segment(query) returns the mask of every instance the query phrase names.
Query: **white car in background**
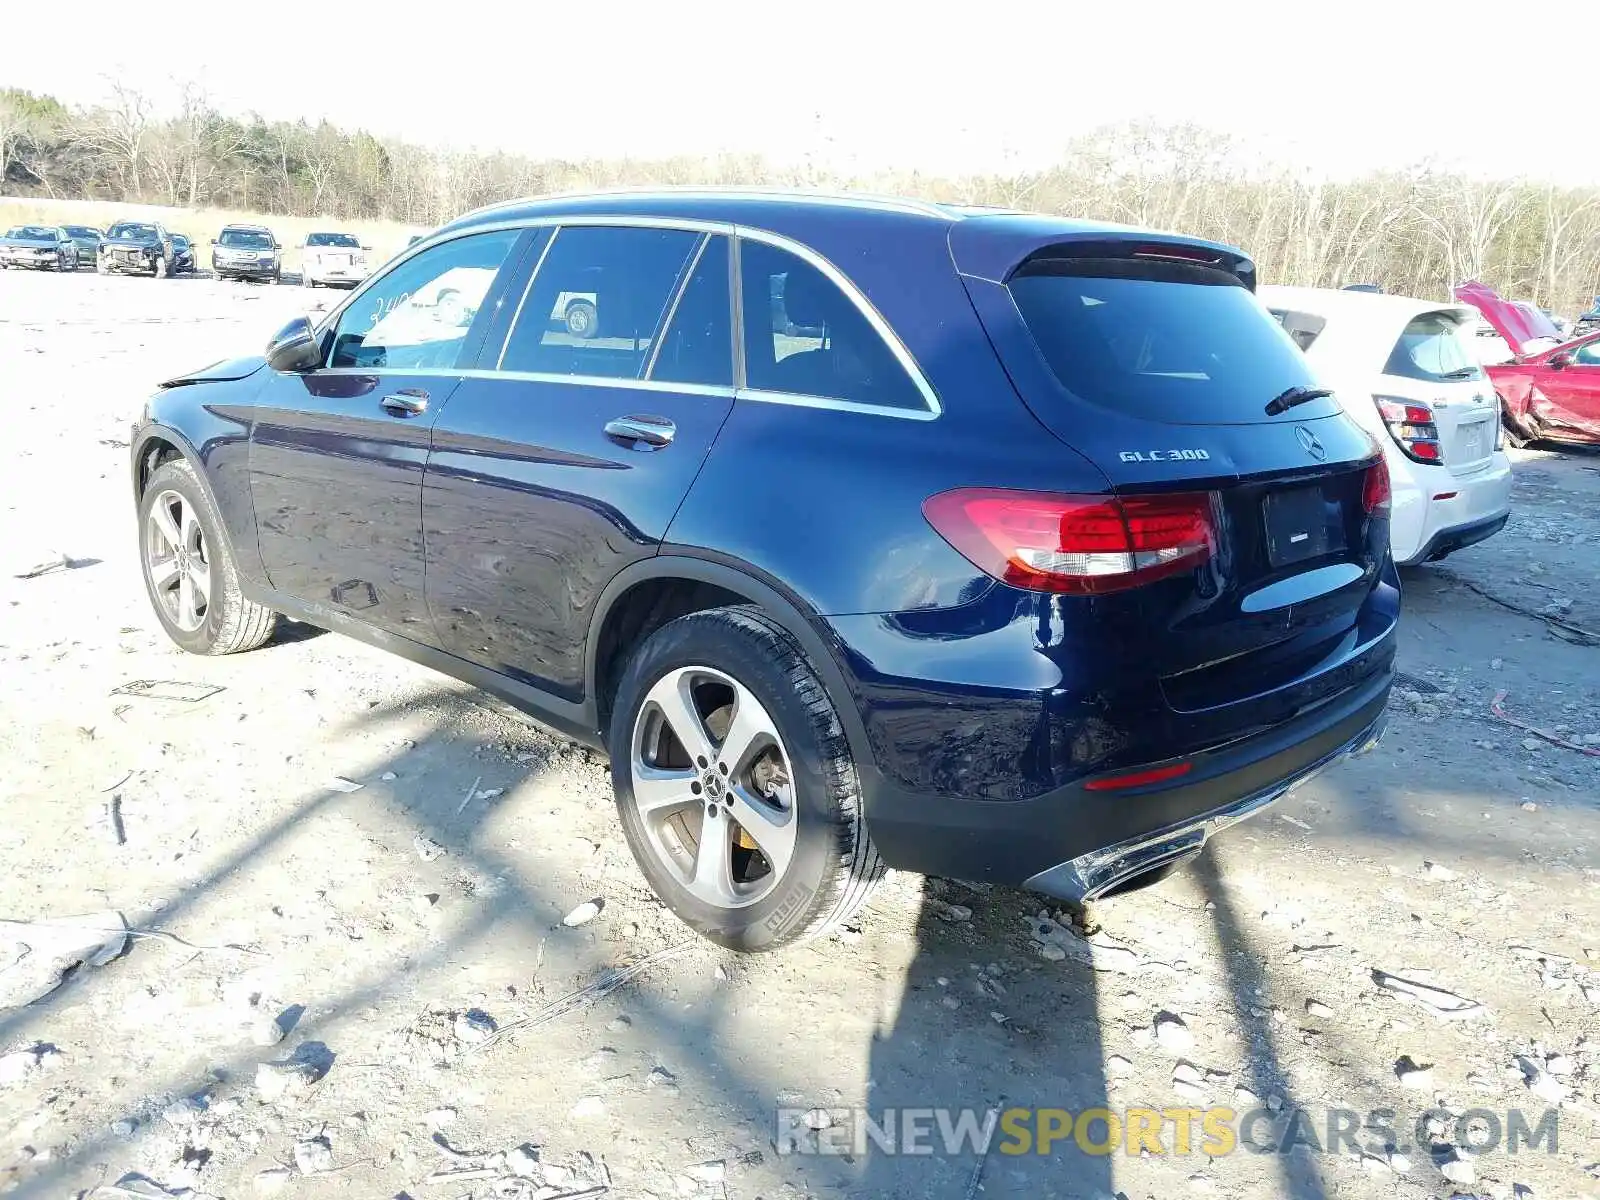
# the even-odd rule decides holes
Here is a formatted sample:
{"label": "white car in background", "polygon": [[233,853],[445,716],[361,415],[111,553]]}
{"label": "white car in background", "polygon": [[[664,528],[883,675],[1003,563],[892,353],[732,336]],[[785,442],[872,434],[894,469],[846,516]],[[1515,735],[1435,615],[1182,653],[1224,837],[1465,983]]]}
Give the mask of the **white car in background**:
{"label": "white car in background", "polygon": [[1379,440],[1389,466],[1392,490],[1391,542],[1394,561],[1405,565],[1434,560],[1498,533],[1509,517],[1512,467],[1502,447],[1502,428],[1495,390],[1482,368],[1474,341],[1479,314],[1465,305],[1348,291],[1263,285],[1257,295],[1305,352],[1321,382],[1334,390],[1346,412]]}
{"label": "white car in background", "polygon": [[336,232],[318,232],[309,234],[301,247],[302,252],[301,265],[302,280],[308,287],[325,286],[340,286],[353,287],[368,277],[372,269],[367,254],[370,247],[363,246],[353,234]]}

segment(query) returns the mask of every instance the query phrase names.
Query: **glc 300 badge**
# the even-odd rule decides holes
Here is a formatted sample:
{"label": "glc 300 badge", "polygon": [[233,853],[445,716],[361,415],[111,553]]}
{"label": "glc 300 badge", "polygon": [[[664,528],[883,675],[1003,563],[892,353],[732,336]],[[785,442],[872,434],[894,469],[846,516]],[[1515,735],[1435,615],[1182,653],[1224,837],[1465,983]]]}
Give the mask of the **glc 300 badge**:
{"label": "glc 300 badge", "polygon": [[1119,457],[1122,462],[1151,462],[1184,460],[1189,461],[1209,461],[1209,453],[1203,449],[1172,449],[1174,450],[1120,451]]}

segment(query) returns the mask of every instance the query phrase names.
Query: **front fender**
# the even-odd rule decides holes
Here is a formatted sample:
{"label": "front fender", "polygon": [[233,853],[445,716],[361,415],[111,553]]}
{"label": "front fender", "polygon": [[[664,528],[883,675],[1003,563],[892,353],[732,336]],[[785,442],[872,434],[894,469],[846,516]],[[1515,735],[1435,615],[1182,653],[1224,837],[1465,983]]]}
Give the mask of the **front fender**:
{"label": "front fender", "polygon": [[189,461],[220,515],[241,574],[252,583],[266,584],[266,575],[259,551],[249,473],[249,436],[252,422],[250,407],[239,390],[248,385],[242,380],[231,383],[167,389],[152,396],[130,439],[131,482],[136,499],[163,442]]}

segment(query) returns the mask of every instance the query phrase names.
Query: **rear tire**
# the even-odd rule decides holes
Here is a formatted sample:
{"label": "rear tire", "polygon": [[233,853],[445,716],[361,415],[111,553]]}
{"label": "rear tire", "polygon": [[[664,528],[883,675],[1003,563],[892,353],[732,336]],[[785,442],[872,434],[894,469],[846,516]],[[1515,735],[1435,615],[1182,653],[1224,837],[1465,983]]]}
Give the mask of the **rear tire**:
{"label": "rear tire", "polygon": [[1502,404],[1500,417],[1506,444],[1518,449],[1526,447],[1532,439],[1522,433],[1503,404]]}
{"label": "rear tire", "polygon": [[[218,513],[192,465],[183,458],[163,464],[150,477],[137,507],[142,574],[154,612],[168,637],[183,650],[200,655],[232,654],[257,648],[270,639],[279,621],[277,613],[245,598],[241,590],[235,557]],[[189,574],[188,597],[184,596],[183,576]],[[206,581],[202,588],[196,581],[203,576]],[[203,595],[203,606],[194,600]]]}
{"label": "rear tire", "polygon": [[623,830],[643,874],[666,906],[701,936],[739,952],[768,951],[826,931],[850,918],[865,902],[885,870],[866,828],[857,771],[834,705],[801,648],[787,632],[754,607],[738,606],[692,613],[662,626],[637,649],[618,686],[609,735],[614,791]]}

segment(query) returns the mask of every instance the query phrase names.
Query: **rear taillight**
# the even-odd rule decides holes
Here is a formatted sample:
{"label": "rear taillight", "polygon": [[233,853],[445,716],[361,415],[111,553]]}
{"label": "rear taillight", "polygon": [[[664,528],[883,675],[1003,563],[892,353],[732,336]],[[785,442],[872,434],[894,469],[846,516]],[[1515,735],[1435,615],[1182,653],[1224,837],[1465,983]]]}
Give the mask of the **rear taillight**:
{"label": "rear taillight", "polygon": [[1097,594],[1127,589],[1195,568],[1212,557],[1215,542],[1211,497],[1206,493],[1108,497],[971,488],[941,493],[923,502],[924,516],[945,539],[986,574],[1019,588],[1052,593]]}
{"label": "rear taillight", "polygon": [[1374,399],[1388,432],[1406,455],[1415,461],[1434,464],[1442,464],[1442,449],[1432,409],[1428,404],[1412,400],[1378,395]]}
{"label": "rear taillight", "polygon": [[1363,481],[1362,500],[1364,512],[1370,516],[1381,512],[1386,515],[1391,505],[1391,484],[1386,461],[1381,457],[1365,471]]}

